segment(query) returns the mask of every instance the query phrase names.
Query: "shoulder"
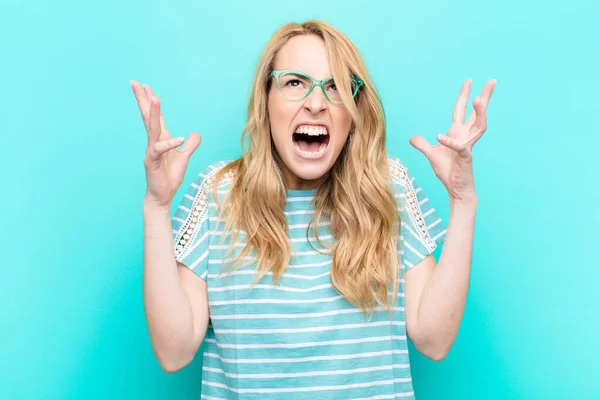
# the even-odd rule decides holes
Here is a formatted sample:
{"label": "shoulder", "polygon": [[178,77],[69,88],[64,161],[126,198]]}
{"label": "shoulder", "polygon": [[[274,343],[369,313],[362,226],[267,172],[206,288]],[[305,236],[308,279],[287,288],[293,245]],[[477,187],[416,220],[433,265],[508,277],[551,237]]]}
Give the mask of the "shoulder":
{"label": "shoulder", "polygon": [[189,194],[196,199],[200,206],[208,208],[208,206],[216,207],[216,196],[219,200],[223,200],[228,193],[236,173],[235,167],[233,169],[231,164],[236,160],[221,160],[208,165],[195,176],[192,182]]}
{"label": "shoulder", "polygon": [[213,162],[197,173],[193,181],[193,185],[196,185],[198,189],[209,190],[214,186],[215,182],[219,188],[230,185],[235,175],[235,170],[231,170],[225,173],[225,175],[219,174],[221,171],[235,160],[223,160],[221,161]]}
{"label": "shoulder", "polygon": [[413,179],[409,173],[407,168],[402,161],[398,157],[388,154],[387,157],[388,161],[389,181],[390,185],[395,189],[402,189],[402,192],[404,192]]}
{"label": "shoulder", "polygon": [[409,212],[413,214],[418,214],[420,210],[418,210],[420,203],[425,199],[424,194],[414,177],[403,162],[397,157],[388,155],[389,177],[389,185],[395,197],[396,197],[400,212]]}

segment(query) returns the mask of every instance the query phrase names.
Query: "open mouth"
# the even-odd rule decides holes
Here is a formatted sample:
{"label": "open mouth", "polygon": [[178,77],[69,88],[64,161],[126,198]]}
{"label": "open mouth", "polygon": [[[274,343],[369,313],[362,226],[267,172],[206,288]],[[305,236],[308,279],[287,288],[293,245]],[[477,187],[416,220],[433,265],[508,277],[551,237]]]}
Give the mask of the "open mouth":
{"label": "open mouth", "polygon": [[303,155],[314,157],[323,153],[326,149],[329,143],[330,137],[326,127],[322,126],[318,126],[300,125],[293,134],[293,139],[296,149]]}

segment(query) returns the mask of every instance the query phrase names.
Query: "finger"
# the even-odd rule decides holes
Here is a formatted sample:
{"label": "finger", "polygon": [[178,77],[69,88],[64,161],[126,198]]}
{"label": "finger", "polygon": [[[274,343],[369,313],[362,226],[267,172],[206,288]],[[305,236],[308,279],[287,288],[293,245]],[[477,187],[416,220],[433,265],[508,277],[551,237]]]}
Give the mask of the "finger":
{"label": "finger", "polygon": [[470,148],[464,143],[462,143],[458,140],[447,135],[440,134],[437,138],[440,143],[444,146],[452,150],[456,151],[461,159],[468,161],[472,159]]}
{"label": "finger", "polygon": [[481,98],[478,95],[473,101],[474,113],[476,117],[474,124],[475,132],[474,137],[469,138],[469,142],[474,144],[483,134],[487,128],[486,115],[486,109],[483,105]]}
{"label": "finger", "polygon": [[[148,98],[151,99],[154,94],[154,93],[150,85],[144,85],[144,89]],[[160,118],[161,132],[166,133],[167,131],[162,112],[162,110],[161,109]]]}
{"label": "finger", "polygon": [[148,129],[148,122],[150,102],[146,95],[144,90],[140,83],[136,81],[131,81],[130,84],[133,90],[144,124],[147,131]]}
{"label": "finger", "polygon": [[463,83],[459,96],[455,105],[452,120],[453,123],[464,123],[465,120],[466,108],[471,87],[472,82],[471,78]]}
{"label": "finger", "polygon": [[411,138],[410,137],[409,143],[418,150],[422,153],[423,153],[428,159],[430,155],[433,148],[422,136],[415,136]]}
{"label": "finger", "polygon": [[160,102],[157,96],[153,96],[151,99],[149,121],[149,144],[153,144],[159,141],[161,133],[160,122]]}
{"label": "finger", "polygon": [[[497,81],[495,79],[487,82],[482,91],[480,97],[481,103],[486,110],[490,100]],[[469,126],[473,125],[477,117],[476,113],[472,112],[467,123]]]}
{"label": "finger", "polygon": [[192,132],[189,136],[186,142],[182,148],[178,150],[179,152],[188,154],[190,156],[197,149],[201,142],[201,138],[200,134],[196,132]]}
{"label": "finger", "polygon": [[172,138],[156,142],[150,146],[149,145],[149,150],[147,154],[148,159],[155,161],[163,154],[179,146],[183,143],[184,137],[179,137],[177,138]]}

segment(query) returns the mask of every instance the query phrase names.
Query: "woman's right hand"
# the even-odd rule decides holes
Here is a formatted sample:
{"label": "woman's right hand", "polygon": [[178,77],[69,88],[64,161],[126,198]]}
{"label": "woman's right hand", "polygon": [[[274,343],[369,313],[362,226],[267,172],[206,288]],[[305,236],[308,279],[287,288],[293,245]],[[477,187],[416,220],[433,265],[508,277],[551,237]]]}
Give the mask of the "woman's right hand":
{"label": "woman's right hand", "polygon": [[173,198],[177,190],[182,183],[189,159],[201,142],[201,136],[194,131],[190,134],[186,143],[181,149],[177,149],[184,141],[182,137],[172,138],[166,127],[160,107],[160,102],[148,85],[142,85],[136,81],[132,81],[131,85],[137,101],[148,136],[148,144],[144,161],[147,184],[147,189],[144,201],[153,205],[169,209]]}

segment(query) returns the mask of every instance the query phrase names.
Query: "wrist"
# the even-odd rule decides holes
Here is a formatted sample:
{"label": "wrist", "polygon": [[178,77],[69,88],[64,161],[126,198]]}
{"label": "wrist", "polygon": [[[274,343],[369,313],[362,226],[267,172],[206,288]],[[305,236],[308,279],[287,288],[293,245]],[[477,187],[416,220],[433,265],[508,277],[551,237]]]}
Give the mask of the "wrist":
{"label": "wrist", "polygon": [[470,212],[475,212],[477,208],[478,202],[477,194],[473,193],[468,195],[462,196],[459,198],[454,197],[450,197],[450,207],[451,211]]}
{"label": "wrist", "polygon": [[142,204],[142,208],[145,215],[148,214],[165,214],[170,215],[170,204],[168,205],[160,204],[154,200],[147,197],[145,197]]}

